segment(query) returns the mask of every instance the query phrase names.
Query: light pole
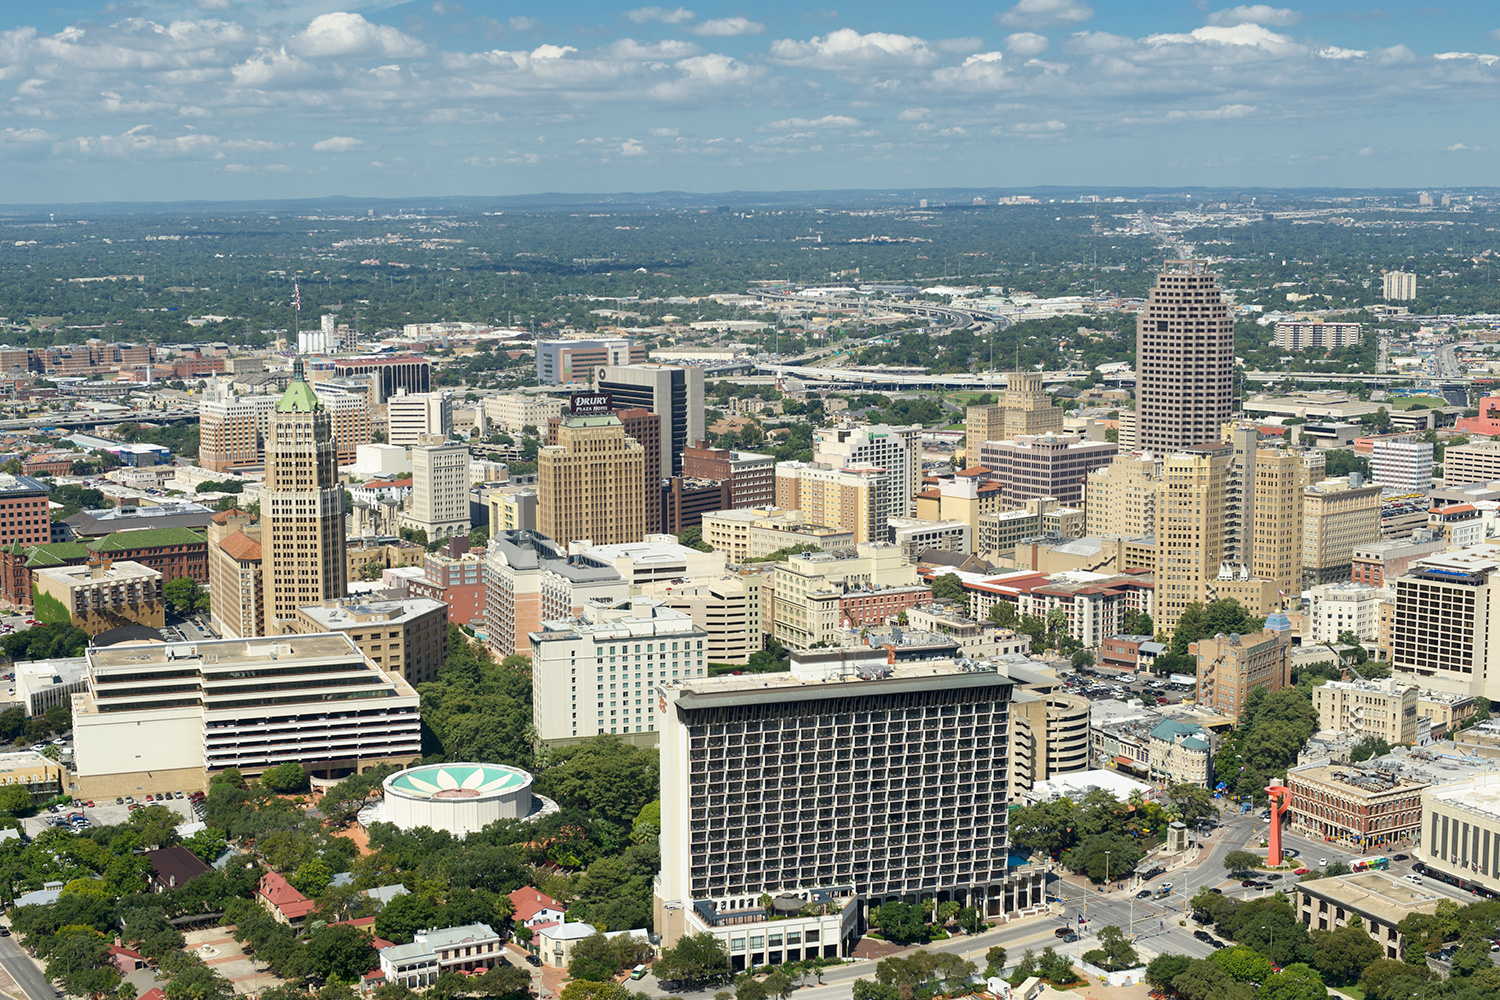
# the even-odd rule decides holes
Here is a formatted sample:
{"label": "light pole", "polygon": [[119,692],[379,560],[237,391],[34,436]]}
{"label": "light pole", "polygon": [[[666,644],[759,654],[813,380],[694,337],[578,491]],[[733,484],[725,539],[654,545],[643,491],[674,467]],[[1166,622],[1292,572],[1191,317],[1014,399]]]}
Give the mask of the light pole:
{"label": "light pole", "polygon": [[1104,851],[1106,862],[1106,878],[1105,882],[1107,887],[1109,880],[1109,872],[1110,850]]}
{"label": "light pole", "polygon": [[[1274,956],[1274,928],[1268,928],[1263,924],[1260,929],[1267,930],[1270,938],[1270,947],[1269,949]],[[1273,963],[1274,965],[1274,957],[1268,956]]]}

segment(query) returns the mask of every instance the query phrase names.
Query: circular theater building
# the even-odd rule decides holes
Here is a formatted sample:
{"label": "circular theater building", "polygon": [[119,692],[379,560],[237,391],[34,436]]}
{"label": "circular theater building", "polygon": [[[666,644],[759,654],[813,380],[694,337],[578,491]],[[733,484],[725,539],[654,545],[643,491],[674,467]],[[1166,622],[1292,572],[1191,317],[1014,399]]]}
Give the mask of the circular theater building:
{"label": "circular theater building", "polygon": [[474,763],[448,763],[412,767],[389,776],[383,783],[384,797],[380,816],[370,818],[388,821],[403,830],[426,827],[464,837],[497,820],[534,818],[550,803],[534,795],[532,774],[506,765]]}

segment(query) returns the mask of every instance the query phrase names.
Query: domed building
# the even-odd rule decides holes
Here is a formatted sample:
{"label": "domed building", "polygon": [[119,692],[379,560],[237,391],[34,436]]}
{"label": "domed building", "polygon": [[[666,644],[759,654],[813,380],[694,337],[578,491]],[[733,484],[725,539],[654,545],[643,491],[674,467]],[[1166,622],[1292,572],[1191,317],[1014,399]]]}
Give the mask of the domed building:
{"label": "domed building", "polygon": [[505,765],[478,763],[444,763],[419,766],[403,770],[386,778],[383,784],[384,800],[380,807],[370,811],[366,822],[388,821],[403,830],[426,827],[463,837],[499,820],[535,818],[556,807],[550,801],[535,795],[532,790],[533,776],[526,771]]}

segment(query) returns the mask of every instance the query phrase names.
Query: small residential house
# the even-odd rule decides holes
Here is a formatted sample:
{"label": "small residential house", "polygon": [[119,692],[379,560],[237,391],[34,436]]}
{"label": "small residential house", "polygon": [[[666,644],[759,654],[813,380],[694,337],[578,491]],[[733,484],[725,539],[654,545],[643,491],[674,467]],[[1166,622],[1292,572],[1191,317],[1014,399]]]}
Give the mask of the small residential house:
{"label": "small residential house", "polygon": [[530,886],[525,886],[510,893],[509,898],[513,905],[513,919],[522,925],[533,928],[541,924],[565,922],[566,905]]}
{"label": "small residential house", "polygon": [[294,928],[300,928],[308,915],[316,909],[316,903],[304,896],[279,873],[269,871],[260,881],[257,891],[257,897],[261,904],[277,920]]}

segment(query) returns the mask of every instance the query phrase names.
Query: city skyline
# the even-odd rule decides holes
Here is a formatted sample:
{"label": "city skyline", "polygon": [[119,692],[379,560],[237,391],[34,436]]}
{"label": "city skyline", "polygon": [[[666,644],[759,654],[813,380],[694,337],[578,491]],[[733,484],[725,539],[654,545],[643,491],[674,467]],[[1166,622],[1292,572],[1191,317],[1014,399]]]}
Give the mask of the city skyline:
{"label": "city skyline", "polygon": [[1495,109],[1485,99],[1500,79],[1500,13],[1477,3],[1358,12],[1325,2],[1280,6],[1028,0],[985,7],[832,9],[573,3],[565,14],[490,0],[139,0],[131,5],[84,0],[61,9],[28,0],[5,5],[0,31],[6,112],[0,124],[0,158],[11,203],[355,196],[385,198],[570,192],[996,188],[1057,184],[1110,186],[1459,187],[1486,183],[1492,174]]}

